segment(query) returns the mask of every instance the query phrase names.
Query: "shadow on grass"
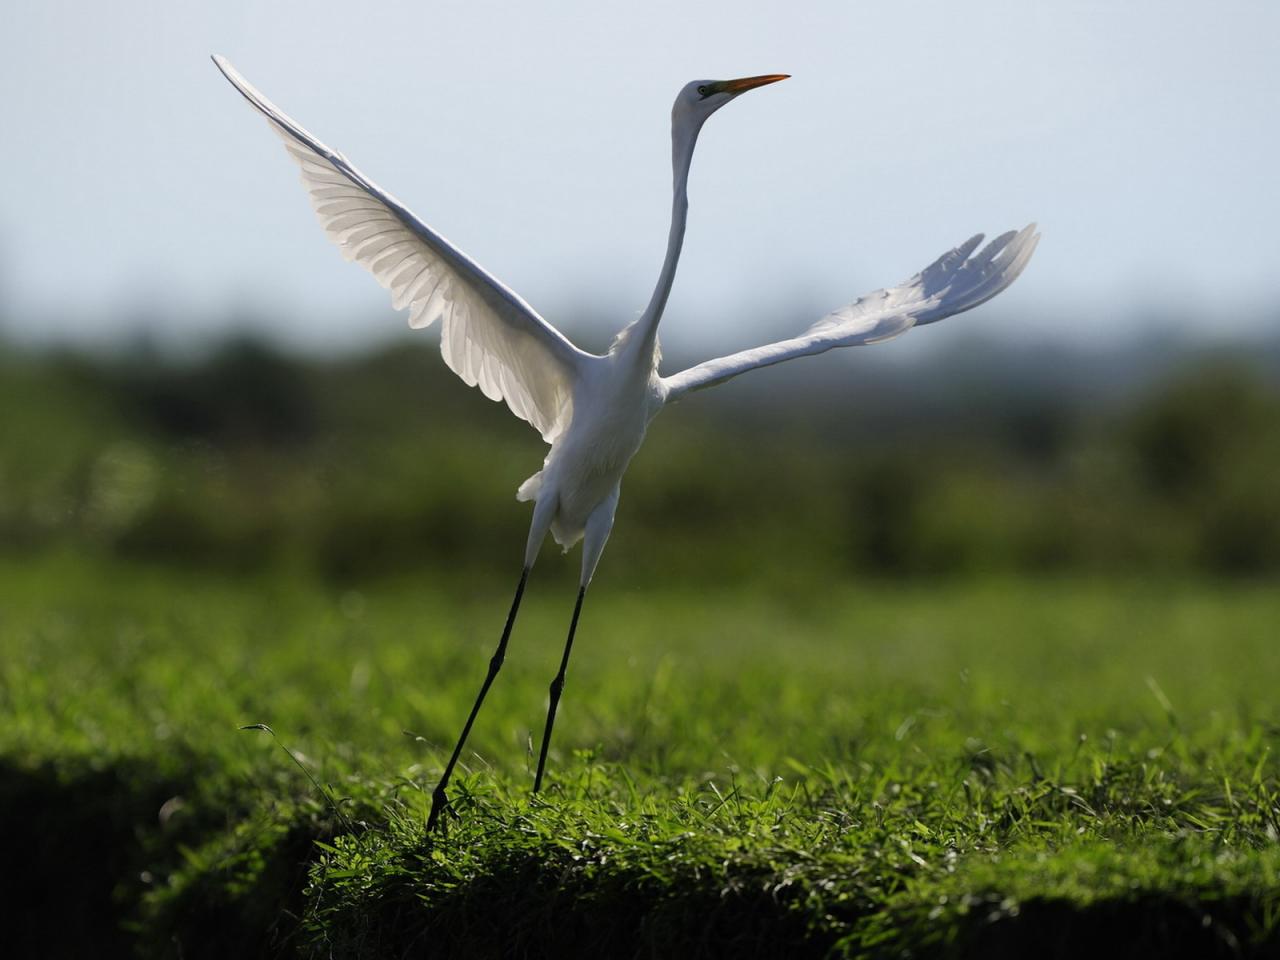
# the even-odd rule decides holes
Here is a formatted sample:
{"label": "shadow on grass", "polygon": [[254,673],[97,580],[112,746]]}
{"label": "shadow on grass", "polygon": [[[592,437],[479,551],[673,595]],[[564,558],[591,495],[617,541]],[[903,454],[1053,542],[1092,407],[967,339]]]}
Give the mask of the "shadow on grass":
{"label": "shadow on grass", "polygon": [[134,939],[124,923],[144,887],[146,833],[159,831],[158,813],[168,799],[179,794],[178,786],[126,765],[71,773],[47,764],[29,768],[0,762],[0,819],[5,825],[10,867],[0,872],[0,902],[4,903],[6,952],[11,956],[52,957],[131,957]]}
{"label": "shadow on grass", "polygon": [[[199,761],[172,764],[162,771],[154,761],[120,760],[101,770],[80,763],[27,765],[0,760],[0,822],[5,823],[9,867],[0,872],[0,899],[5,917],[2,954],[11,957],[91,957],[180,956],[185,958],[282,955],[291,952],[289,939],[298,929],[306,871],[314,848],[315,829],[301,824],[282,832],[261,869],[250,875],[236,869],[237,883],[229,883],[231,870],[189,871],[188,851],[222,830],[238,811],[193,810],[187,799],[194,793]],[[181,895],[153,897],[179,877],[195,874],[179,885]],[[175,773],[185,768],[191,772],[189,780]]]}
{"label": "shadow on grass", "polygon": [[541,856],[494,858],[476,875],[448,891],[428,891],[412,861],[391,872],[397,879],[320,917],[333,955],[364,958],[438,956],[458,957],[587,958],[686,957],[690,958],[855,957],[875,960],[968,958],[1073,960],[1118,957],[1206,958],[1268,958],[1280,956],[1280,925],[1276,924],[1277,903],[1262,896],[1172,895],[1148,894],[1084,904],[1066,900],[1028,899],[1011,912],[998,894],[988,898],[991,908],[933,916],[927,905],[914,904],[901,911],[888,907],[874,886],[829,890],[816,899],[803,884],[780,888],[776,870],[730,870],[728,876],[679,872],[659,881],[647,874],[621,870],[585,874],[563,859],[563,847]]}
{"label": "shadow on grass", "polygon": [[1063,900],[1032,900],[1021,904],[1017,916],[1003,916],[996,920],[976,917],[958,926],[954,942],[913,952],[919,958],[982,958],[986,960],[1011,960],[1034,957],[1044,960],[1071,960],[1119,957],[1159,957],[1165,960],[1231,960],[1280,957],[1280,929],[1263,927],[1262,919],[1276,910],[1277,904],[1266,904],[1249,896],[1199,902],[1168,896],[1146,894],[1132,899],[1101,901],[1084,906]]}
{"label": "shadow on grass", "polygon": [[589,877],[566,869],[554,854],[547,859],[531,856],[504,858],[489,871],[446,893],[425,900],[410,874],[372,900],[356,901],[340,913],[329,915],[327,926],[336,955],[367,958],[436,956],[451,957],[589,958],[646,957],[820,958],[828,954],[835,938],[812,933],[807,915],[766,891],[771,874],[726,893],[715,883],[662,882],[628,873],[602,873]]}

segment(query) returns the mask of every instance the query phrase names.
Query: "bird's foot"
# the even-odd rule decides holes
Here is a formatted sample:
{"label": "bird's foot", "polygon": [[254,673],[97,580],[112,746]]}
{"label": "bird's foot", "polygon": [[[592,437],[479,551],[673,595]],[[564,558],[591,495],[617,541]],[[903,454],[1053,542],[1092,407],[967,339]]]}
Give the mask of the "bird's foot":
{"label": "bird's foot", "polygon": [[452,806],[442,784],[432,794],[432,805],[428,817],[426,829],[428,833],[438,830],[443,834],[447,831],[447,824],[450,817],[455,819],[459,816]]}

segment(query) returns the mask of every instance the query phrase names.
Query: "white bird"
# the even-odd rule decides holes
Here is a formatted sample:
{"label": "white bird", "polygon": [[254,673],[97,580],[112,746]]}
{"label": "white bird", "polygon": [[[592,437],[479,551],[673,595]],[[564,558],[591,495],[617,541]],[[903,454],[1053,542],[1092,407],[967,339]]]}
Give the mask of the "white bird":
{"label": "white bird", "polygon": [[505,285],[267,100],[222,57],[213,56],[214,63],[245,98],[265,116],[301,169],[302,180],[323,228],[347,260],[359,262],[391,295],[394,309],[409,308],[409,326],[422,329],[440,319],[442,358],[463,380],[531,424],[550,447],[541,469],[519,487],[516,498],[535,504],[521,574],[499,644],[457,744],[433,794],[429,829],[448,808],[446,787],[480,707],[501,666],[528,576],[548,531],[566,549],[583,541],[580,583],[559,671],[553,681],[533,790],[541,787],[550,738],[583,600],[612,527],[623,474],[657,412],[684,396],[754,369],[840,347],[877,343],[982,304],[1008,287],[1024,269],[1039,240],[1033,225],[1002,234],[980,250],[982,234],[972,237],[899,285],[873,292],[825,316],[797,336],[702,363],[668,377],[659,375],[658,328],[673,282],[685,232],[688,176],[697,136],[708,117],[742,93],[787,78],[781,73],[726,81],[696,80],[682,87],[672,109],[673,206],[666,254],[652,298],[639,318],[622,329],[604,356],[581,351]]}

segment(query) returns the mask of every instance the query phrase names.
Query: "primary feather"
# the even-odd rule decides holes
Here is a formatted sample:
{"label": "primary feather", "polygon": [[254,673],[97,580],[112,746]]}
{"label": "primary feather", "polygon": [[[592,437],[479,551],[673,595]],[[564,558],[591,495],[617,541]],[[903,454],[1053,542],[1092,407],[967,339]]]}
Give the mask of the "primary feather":
{"label": "primary feather", "polygon": [[978,306],[1008,287],[1021,273],[1038,243],[1034,223],[1020,231],[1003,233],[974,256],[984,236],[979,234],[941,256],[928,267],[895,287],[875,291],[822,318],[797,337],[710,360],[663,379],[667,401],[673,401],[688,392],[716,385],[750,370],[840,347],[877,343],[899,336],[911,327],[931,323]]}
{"label": "primary feather", "polygon": [[547,443],[554,443],[571,422],[573,387],[586,354],[540,317],[529,305],[324,144],[283,113],[239,75],[223,57],[213,59],[230,82],[267,118],[298,166],[313,207],[325,231],[346,259],[364,266],[391,295],[394,309],[409,309],[409,324],[417,329],[441,320],[441,351],[446,364],[468,385],[476,386],[491,400],[504,400],[514,414],[534,426]]}

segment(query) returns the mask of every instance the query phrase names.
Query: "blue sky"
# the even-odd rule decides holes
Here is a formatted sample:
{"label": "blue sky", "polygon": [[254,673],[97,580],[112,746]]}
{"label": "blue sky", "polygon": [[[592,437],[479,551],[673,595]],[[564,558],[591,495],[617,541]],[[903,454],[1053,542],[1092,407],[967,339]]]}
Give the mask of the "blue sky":
{"label": "blue sky", "polygon": [[287,339],[326,347],[398,335],[405,326],[367,275],[342,261],[317,228],[283,149],[207,60],[220,51],[264,92],[557,322],[572,318],[596,346],[644,306],[662,256],[669,208],[669,107],[685,80],[788,71],[794,79],[742,97],[707,124],[694,162],[688,244],[663,333],[669,344],[731,347],[786,333],[872,288],[901,279],[968,234],[1040,222],[1044,240],[1025,276],[1004,296],[945,335],[1088,341],[1120,336],[1134,318],[1175,317],[1211,334],[1259,333],[1280,324],[1278,124],[1280,5],[1273,3],[809,3],[792,10],[773,3],[534,4],[261,2],[88,4],[61,0],[13,7],[0,43],[4,185],[0,195],[0,302],[10,336],[107,340],[128,332],[120,317],[143,315],[173,344],[248,320]]}

